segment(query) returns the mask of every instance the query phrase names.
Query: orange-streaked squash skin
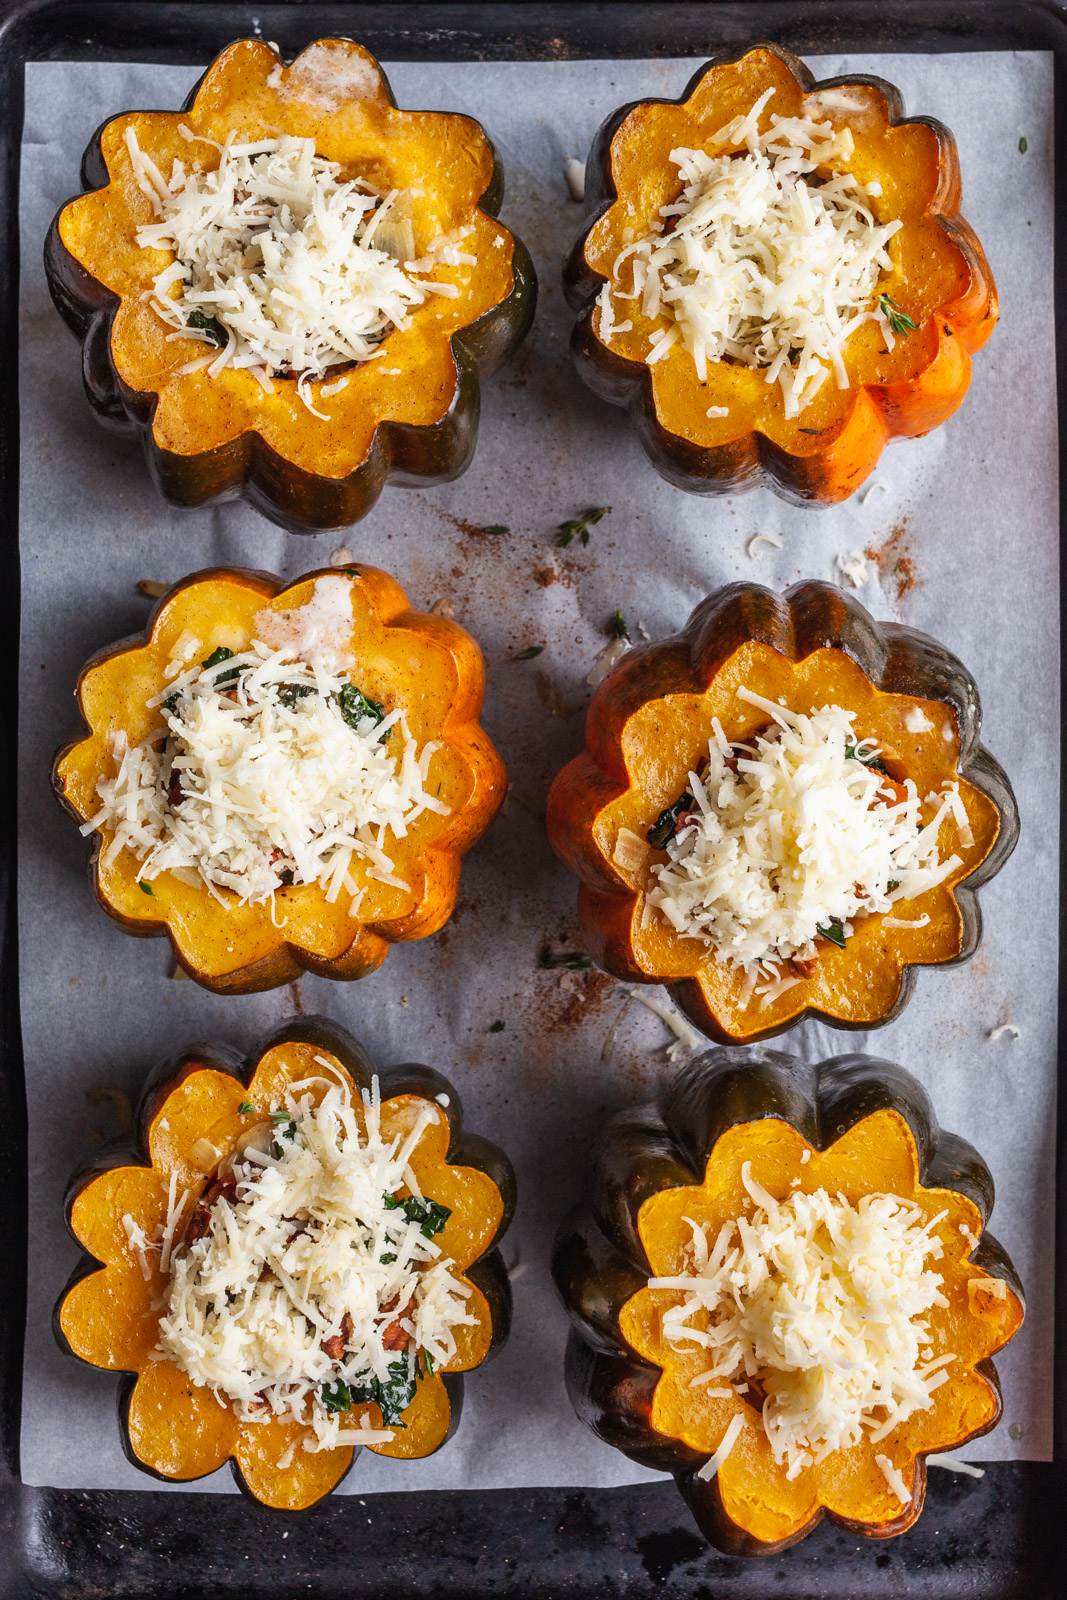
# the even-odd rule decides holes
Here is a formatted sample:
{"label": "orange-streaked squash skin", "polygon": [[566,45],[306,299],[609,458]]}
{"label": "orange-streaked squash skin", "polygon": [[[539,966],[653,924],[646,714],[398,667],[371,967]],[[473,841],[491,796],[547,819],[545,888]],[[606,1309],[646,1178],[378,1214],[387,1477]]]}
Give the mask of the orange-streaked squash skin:
{"label": "orange-streaked squash skin", "polygon": [[[457,1330],[457,1352],[448,1365],[422,1381],[392,1441],[367,1446],[377,1454],[410,1459],[430,1455],[448,1439],[460,1420],[464,1373],[478,1366],[509,1334],[511,1307],[510,1282],[496,1247],[512,1217],[515,1200],[514,1175],[506,1156],[486,1139],[464,1132],[460,1099],[450,1082],[434,1069],[415,1064],[379,1071],[356,1039],[322,1017],[284,1023],[247,1062],[225,1047],[194,1047],[160,1064],[150,1078],[138,1110],[136,1147],[113,1153],[74,1177],[67,1199],[68,1226],[87,1254],[57,1303],[53,1328],[61,1348],[94,1366],[122,1373],[118,1410],[124,1448],[133,1465],[163,1479],[187,1481],[204,1476],[229,1461],[239,1487],[254,1499],[277,1510],[302,1510],[332,1491],[350,1469],[357,1451],[349,1446],[310,1454],[297,1445],[290,1466],[277,1466],[302,1430],[290,1422],[242,1423],[206,1389],[196,1387],[171,1359],[153,1360],[160,1312],[151,1304],[166,1288],[155,1254],[147,1282],[121,1220],[127,1214],[149,1234],[167,1214],[171,1174],[194,1202],[240,1137],[280,1101],[287,1084],[323,1072],[315,1057],[324,1057],[346,1076],[358,1097],[378,1075],[384,1127],[405,1135],[428,1100],[439,1113],[416,1146],[411,1163],[424,1193],[453,1211],[437,1240],[470,1287],[475,1324]],[[375,1429],[382,1421],[374,1402],[352,1408],[354,1426],[364,1412]],[[202,1140],[218,1154],[206,1158]]]}
{"label": "orange-streaked squash skin", "polygon": [[[994,282],[978,239],[960,214],[960,167],[952,133],[932,117],[905,118],[901,94],[881,78],[851,75],[818,83],[801,61],[775,45],[760,45],[740,54],[722,54],[698,69],[679,101],[647,100],[624,106],[607,119],[596,136],[586,167],[586,197],[593,211],[565,266],[564,285],[569,303],[580,314],[572,335],[572,360],[586,384],[608,402],[628,409],[645,451],[665,479],[695,494],[733,494],[762,483],[796,504],[834,504],[850,496],[867,478],[890,439],[922,435],[946,420],[960,406],[970,382],[971,356],[990,336],[999,312]],[[670,320],[645,316],[638,301],[624,302],[634,328],[602,342],[597,296],[627,238],[644,236],[661,206],[676,200],[680,186],[669,152],[678,147],[700,148],[773,85],[775,96],[760,116],[765,129],[771,116],[807,114],[852,130],[856,149],[847,166],[861,182],[881,181],[884,194],[870,203],[877,218],[905,223],[888,247],[895,266],[879,285],[917,325],[887,352],[879,326],[868,322],[849,339],[843,356],[851,387],[840,390],[831,378],[798,417],[786,419],[779,385],[768,385],[762,370],[711,362],[704,385],[680,342],[652,368],[645,361],[650,333]],[[709,404],[729,409],[726,417],[707,417]]]}
{"label": "orange-streaked squash skin", "polygon": [[278,890],[274,919],[269,904],[240,906],[234,896],[224,905],[203,887],[190,887],[168,873],[153,880],[151,896],[140,888],[138,862],[125,850],[107,867],[101,861],[101,838],[95,834],[90,874],[98,900],[129,934],[169,937],[177,959],[196,981],[219,993],[247,993],[291,982],[305,970],[336,979],[359,979],[382,965],[391,944],[439,932],[451,913],[459,883],[460,857],[488,828],[506,793],[506,774],[499,756],[478,722],[484,694],[484,666],[479,646],[459,624],[414,610],[395,579],[363,564],[308,573],[287,587],[271,574],[235,568],[208,569],[180,581],[160,599],[144,632],[101,651],[84,666],[76,690],[88,733],[57,753],[52,784],[63,807],[81,823],[100,809],[95,789],[100,776],[112,773],[111,738],[120,729],[136,744],[163,721],[145,702],[165,687],[164,669],[183,633],[191,632],[205,644],[202,659],[219,644],[240,651],[253,637],[255,615],[265,608],[278,613],[307,604],[317,579],[340,577],[352,586],[352,680],[388,710],[402,705],[418,748],[436,740],[429,779],[451,809],[447,817],[426,811],[404,838],[388,844],[397,876],[409,884],[407,891],[368,879],[358,917],[349,916],[350,895],[344,889],[332,904],[317,883]]}
{"label": "orange-streaked squash skin", "polygon": [[[982,929],[976,890],[1003,866],[1018,839],[1018,813],[1008,777],[979,741],[981,713],[976,683],[960,662],[935,640],[902,625],[876,622],[858,601],[827,582],[807,581],[778,596],[762,586],[740,582],[717,591],[697,606],[681,634],[631,650],[597,688],[587,712],[585,751],[558,773],[548,799],[547,824],[552,846],[580,880],[579,911],[586,947],[599,965],[627,981],[663,983],[699,1029],[723,1044],[748,1043],[777,1034],[809,1014],[842,1029],[866,1029],[894,1019],[909,1000],[917,966],[958,963],[975,953]],[[644,838],[653,822],[686,788],[688,772],[706,749],[714,716],[733,742],[766,725],[766,715],[735,698],[741,685],[803,713],[833,702],[857,713],[856,733],[876,741],[924,796],[946,780],[958,781],[974,842],[966,846],[953,822],[946,833],[944,857],[958,853],[962,862],[938,887],[893,908],[904,920],[930,919],[921,929],[886,929],[881,915],[858,919],[845,948],[823,947],[816,973],[767,1005],[747,991],[742,970],[719,962],[699,941],[682,938],[655,912],[643,928],[644,895],[650,865],[667,857],[650,846],[640,867],[622,867],[614,860],[620,828]],[[929,725],[917,733],[906,725],[909,718]]]}
{"label": "orange-streaked squash skin", "polygon": [[[86,397],[105,426],[142,437],[151,474],[167,501],[187,508],[242,496],[273,521],[295,533],[348,526],[369,512],[387,480],[414,485],[456,478],[471,460],[478,428],[479,386],[523,340],[533,320],[537,284],[528,251],[495,217],[503,198],[503,172],[481,125],[459,114],[400,111],[374,57],[350,39],[323,39],[309,45],[287,68],[263,41],[241,40],[221,53],[179,112],[126,112],[103,125],[84,154],[81,179],[88,191],[61,208],[45,242],[45,267],[54,302],[82,344]],[[463,246],[478,262],[441,268],[436,277],[459,288],[455,300],[434,294],[383,343],[383,356],[349,371],[343,391],[322,397],[331,375],[309,385],[318,418],[299,399],[293,379],[278,378],[268,395],[250,372],[226,368],[217,378],[178,370],[205,352],[204,344],[172,334],[143,297],[173,253],[137,245],[136,228],[154,219],[151,199],[138,187],[125,138],[129,129],[165,176],[175,160],[205,159],[212,146],[188,144],[178,131],[181,124],[221,144],[232,130],[250,138],[282,133],[314,138],[317,153],[385,190],[417,186],[412,217],[418,250],[460,227],[473,227]]]}
{"label": "orange-streaked squash skin", "polygon": [[[556,1243],[552,1271],[573,1323],[566,1358],[568,1390],[577,1413],[598,1436],[644,1466],[672,1473],[704,1536],[730,1555],[772,1555],[803,1538],[824,1516],[865,1537],[886,1538],[904,1531],[922,1511],[928,1453],[951,1451],[995,1427],[1002,1406],[992,1357],[1015,1333],[1023,1320],[1023,1290],[1003,1248],[984,1230],[993,1205],[992,1175],[978,1153],[958,1136],[941,1131],[922,1085],[897,1065],[855,1054],[814,1065],[770,1049],[716,1050],[685,1066],[654,1104],[621,1113],[608,1123],[597,1148],[587,1202],[563,1222]],[[948,1305],[931,1313],[931,1328],[958,1357],[929,1410],[916,1413],[876,1445],[868,1438],[789,1479],[772,1455],[757,1411],[743,1396],[713,1397],[688,1385],[701,1366],[699,1358],[663,1341],[659,1317],[680,1295],[646,1287],[648,1278],[685,1271],[686,1216],[716,1229],[745,1209],[741,1167],[750,1161],[752,1177],[781,1201],[797,1188],[841,1193],[854,1205],[865,1193],[892,1193],[914,1202],[935,1224],[945,1252],[937,1264]],[[738,1412],[750,1423],[710,1483],[697,1476]],[[903,1507],[873,1459],[886,1453],[913,1496]],[[982,1289],[988,1279],[1001,1280],[1002,1289]]]}

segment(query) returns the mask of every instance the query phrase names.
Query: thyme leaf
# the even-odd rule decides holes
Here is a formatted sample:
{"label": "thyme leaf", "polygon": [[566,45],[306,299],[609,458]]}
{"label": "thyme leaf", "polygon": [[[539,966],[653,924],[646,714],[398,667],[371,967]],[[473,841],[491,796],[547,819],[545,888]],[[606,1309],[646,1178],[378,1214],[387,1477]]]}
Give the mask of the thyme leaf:
{"label": "thyme leaf", "polygon": [[577,971],[590,969],[592,965],[592,958],[586,953],[553,952],[550,947],[546,946],[541,951],[538,962],[538,966],[543,969],[554,969],[561,968]]}
{"label": "thyme leaf", "polygon": [[892,333],[896,336],[903,336],[917,329],[917,324],[900,308],[895,300],[887,294],[878,295],[877,305],[879,313],[886,321]]}

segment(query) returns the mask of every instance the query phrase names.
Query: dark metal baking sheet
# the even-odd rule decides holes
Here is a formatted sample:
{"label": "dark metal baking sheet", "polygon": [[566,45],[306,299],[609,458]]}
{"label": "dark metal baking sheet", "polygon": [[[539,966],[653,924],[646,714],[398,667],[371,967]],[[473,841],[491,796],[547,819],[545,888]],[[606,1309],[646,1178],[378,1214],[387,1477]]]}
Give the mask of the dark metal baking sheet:
{"label": "dark metal baking sheet", "polygon": [[[531,59],[705,54],[729,44],[769,38],[803,54],[849,51],[1048,50],[1056,57],[1056,164],[1067,172],[1067,4],[1056,0],[743,0],[739,3],[483,4],[220,5],[190,0],[0,0],[0,369],[7,379],[0,402],[0,815],[0,1320],[0,1598],[108,1596],[159,1600],[256,1596],[453,1597],[502,1594],[640,1600],[650,1597],[904,1600],[911,1597],[1049,1600],[1063,1592],[1067,1537],[1067,1202],[1048,1200],[1058,1213],[1056,1462],[990,1464],[982,1480],[932,1473],[924,1516],[905,1538],[879,1545],[824,1525],[795,1549],[764,1563],[720,1557],[699,1538],[672,1484],[598,1491],[542,1490],[374,1496],[329,1500],[299,1518],[284,1518],[236,1498],[31,1489],[17,1475],[26,1274],[25,1113],[19,1022],[14,854],[18,631],[17,215],[24,62],[53,59],[204,63],[234,38],[257,30],[291,55],[316,36],[350,33],[383,59]],[[1067,419],[1067,277],[1059,271],[1056,310],[1060,416]],[[1064,189],[1056,219],[1057,265],[1067,262],[1067,195]],[[1058,1151],[1067,1152],[1067,1092],[1060,1094]]]}

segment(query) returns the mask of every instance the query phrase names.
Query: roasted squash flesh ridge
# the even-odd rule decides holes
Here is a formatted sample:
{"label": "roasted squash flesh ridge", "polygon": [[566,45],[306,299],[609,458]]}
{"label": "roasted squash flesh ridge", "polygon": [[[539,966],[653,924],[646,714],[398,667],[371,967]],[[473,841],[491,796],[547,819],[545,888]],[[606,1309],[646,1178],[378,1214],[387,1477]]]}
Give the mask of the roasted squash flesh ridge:
{"label": "roasted squash flesh ridge", "polygon": [[682,1299],[675,1291],[644,1289],[622,1308],[622,1334],[639,1354],[663,1369],[653,1402],[652,1426],[709,1455],[718,1448],[733,1416],[742,1415],[746,1422],[717,1477],[726,1515],[768,1543],[790,1538],[823,1507],[848,1520],[895,1532],[902,1516],[911,1521],[875,1458],[883,1454],[911,1488],[918,1454],[952,1449],[991,1424],[1000,1412],[996,1390],[974,1367],[998,1350],[1019,1327],[1023,1307],[1009,1288],[1002,1300],[968,1289],[989,1281],[989,1272],[968,1260],[983,1223],[975,1204],[950,1189],[924,1189],[919,1182],[915,1141],[900,1114],[886,1109],[863,1120],[824,1152],[813,1149],[794,1128],[773,1118],[734,1126],[716,1143],[702,1187],[669,1189],[644,1201],[638,1230],[656,1277],[684,1271],[691,1218],[714,1240],[723,1224],[745,1214],[748,1195],[741,1178],[741,1166],[751,1162],[750,1176],[778,1201],[822,1188],[855,1204],[867,1193],[888,1193],[917,1204],[927,1221],[947,1213],[933,1228],[945,1252],[935,1264],[948,1307],[934,1307],[928,1317],[938,1354],[955,1352],[949,1380],[934,1391],[931,1409],[915,1413],[878,1443],[867,1433],[852,1449],[836,1451],[789,1482],[784,1464],[776,1463],[758,1415],[759,1403],[742,1396],[707,1398],[707,1389],[689,1387],[706,1363],[694,1348],[672,1346],[662,1335],[661,1319],[667,1306]]}
{"label": "roasted squash flesh ridge", "polygon": [[[284,1099],[288,1085],[324,1073],[340,1074],[352,1090],[358,1125],[366,1132],[359,1091],[364,1074],[352,1075],[344,1046],[338,1056],[321,1041],[313,1018],[263,1053],[246,1085],[241,1076],[190,1056],[153,1096],[144,1133],[150,1166],[113,1166],[75,1183],[68,1219],[75,1238],[103,1268],[75,1279],[57,1306],[57,1333],[70,1351],[91,1364],[137,1376],[128,1400],[128,1445],[137,1463],[163,1478],[196,1479],[232,1458],[242,1486],[265,1504],[294,1511],[309,1505],[336,1486],[353,1461],[351,1445],[312,1453],[301,1448],[307,1429],[276,1417],[264,1422],[243,1422],[207,1388],[196,1386],[174,1361],[158,1354],[159,1299],[166,1286],[158,1251],[138,1252],[130,1242],[133,1227],[158,1240],[167,1221],[171,1187],[189,1196],[183,1220],[242,1137]],[[487,1170],[447,1161],[456,1130],[440,1111],[414,1149],[410,1164],[421,1189],[452,1212],[435,1240],[462,1275],[489,1250],[507,1223],[510,1203]],[[457,1352],[447,1364],[421,1380],[392,1440],[368,1445],[377,1454],[416,1459],[436,1451],[449,1432],[452,1407],[444,1376],[469,1371],[481,1363],[507,1326],[494,1326],[494,1310],[478,1285],[466,1279],[473,1324],[456,1329]],[[406,1137],[443,1080],[428,1074],[424,1094],[382,1092],[382,1135]],[[352,1426],[365,1413],[372,1428],[381,1428],[381,1411],[374,1401],[351,1408]],[[338,1029],[321,1036],[335,1042]],[[404,1069],[407,1077],[426,1069]]]}
{"label": "roasted squash flesh ridge", "polygon": [[[572,304],[582,312],[574,337],[575,360],[584,379],[603,397],[634,409],[646,450],[666,477],[695,492],[733,492],[763,480],[791,499],[828,503],[843,500],[863,484],[890,438],[923,434],[947,419],[960,406],[970,382],[971,354],[987,341],[997,318],[996,290],[978,240],[959,214],[959,168],[952,134],[933,119],[903,120],[900,96],[879,79],[818,85],[804,66],[786,52],[762,47],[702,68],[681,102],[640,101],[604,125],[594,151],[600,209],[572,255],[565,277]],[[831,376],[797,418],[786,418],[780,388],[759,368],[719,361],[710,363],[704,383],[681,341],[651,367],[646,361],[652,335],[670,328],[672,317],[645,315],[640,299],[620,302],[618,320],[632,320],[632,329],[602,339],[598,295],[630,241],[648,234],[662,207],[677,201],[681,184],[671,151],[708,148],[711,137],[737,117],[747,115],[769,87],[775,92],[759,118],[764,132],[772,116],[807,116],[853,134],[854,151],[842,165],[862,184],[881,184],[881,195],[868,202],[877,219],[904,223],[887,247],[894,266],[877,286],[915,326],[889,346],[877,321],[863,324],[849,337],[842,354],[850,385],[842,390]]]}
{"label": "roasted squash flesh ridge", "polygon": [[[498,755],[477,723],[485,683],[481,655],[473,639],[453,622],[412,611],[401,588],[385,574],[364,566],[344,574],[353,592],[352,681],[380,704],[403,708],[418,747],[437,741],[427,783],[449,809],[447,816],[426,812],[390,848],[396,876],[411,885],[406,891],[367,878],[358,917],[349,916],[350,895],[344,890],[332,904],[318,883],[279,889],[274,904],[241,904],[231,894],[223,905],[210,892],[165,872],[143,891],[137,857],[125,849],[106,867],[96,862],[96,887],[103,906],[132,933],[168,932],[177,955],[192,976],[209,986],[263,988],[287,981],[304,967],[337,977],[359,977],[384,961],[389,943],[435,932],[449,916],[458,885],[459,856],[485,829],[503,798],[504,774]],[[289,588],[265,574],[220,568],[184,581],[163,598],[145,635],[124,642],[86,664],[78,693],[90,734],[59,753],[54,782],[65,807],[86,823],[98,810],[97,783],[113,770],[112,738],[120,730],[135,745],[163,721],[146,703],[166,688],[165,669],[179,640],[190,634],[203,643],[205,656],[221,644],[239,653],[254,636],[254,619],[262,609],[284,613],[310,603],[317,578],[338,573],[310,574]]]}

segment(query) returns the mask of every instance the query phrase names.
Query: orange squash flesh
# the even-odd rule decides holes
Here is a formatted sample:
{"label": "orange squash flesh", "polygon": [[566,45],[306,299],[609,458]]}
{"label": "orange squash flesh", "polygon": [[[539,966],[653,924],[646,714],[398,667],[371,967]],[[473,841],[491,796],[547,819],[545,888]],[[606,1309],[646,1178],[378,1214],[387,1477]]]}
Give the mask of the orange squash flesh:
{"label": "orange squash flesh", "polygon": [[[600,686],[587,713],[586,751],[558,774],[549,797],[547,822],[552,846],[580,879],[579,910],[586,947],[599,964],[623,979],[666,983],[698,1028],[724,1043],[746,1043],[783,1030],[809,1011],[840,1027],[871,1027],[897,1014],[910,993],[909,969],[959,960],[974,949],[979,925],[962,887],[999,865],[1014,843],[1016,820],[1010,790],[988,753],[975,746],[977,694],[961,689],[958,662],[940,673],[937,645],[908,630],[893,627],[889,665],[871,643],[871,659],[862,665],[848,630],[859,617],[877,642],[878,624],[827,584],[797,585],[781,602],[755,586],[735,585],[696,609],[684,635],[631,653]],[[845,947],[821,943],[817,971],[769,1003],[752,992],[741,968],[722,962],[699,941],[679,936],[656,910],[644,916],[651,869],[668,856],[650,845],[636,866],[618,844],[623,829],[643,840],[659,816],[687,789],[688,774],[706,752],[716,717],[730,742],[741,742],[766,726],[766,714],[736,698],[742,686],[802,714],[833,704],[856,713],[855,732],[881,746],[892,771],[914,780],[921,798],[955,781],[968,819],[971,840],[947,817],[939,834],[939,857],[960,856],[960,863],[938,887],[894,906],[889,921],[922,922],[915,928],[886,927],[886,916],[858,917]],[[818,619],[803,646],[788,629],[809,612]],[[701,622],[705,612],[723,616],[721,624]]]}
{"label": "orange squash flesh", "polygon": [[[181,1226],[222,1161],[233,1153],[238,1138],[264,1119],[291,1083],[322,1074],[324,1059],[351,1084],[357,1125],[366,1132],[362,1101],[346,1061],[305,1036],[315,1031],[314,1020],[263,1053],[249,1079],[188,1056],[164,1094],[156,1094],[143,1132],[150,1166],[113,1166],[75,1186],[68,1222],[77,1240],[104,1269],[75,1279],[57,1307],[57,1331],[66,1348],[92,1365],[135,1375],[126,1408],[125,1443],[134,1462],[164,1479],[198,1479],[232,1459],[240,1482],[258,1501],[279,1509],[301,1510],[331,1491],[353,1464],[352,1446],[311,1453],[300,1447],[305,1430],[275,1418],[263,1423],[243,1423],[207,1389],[197,1387],[171,1359],[154,1359],[160,1312],[153,1304],[167,1289],[156,1253],[149,1254],[147,1280],[122,1220],[128,1216],[150,1236],[166,1221],[170,1184],[188,1195]],[[455,1130],[440,1108],[412,1155],[411,1164],[423,1193],[452,1209],[437,1241],[461,1278],[492,1246],[507,1224],[510,1205],[497,1182],[484,1169],[447,1161]],[[408,1459],[429,1455],[445,1441],[453,1415],[445,1378],[477,1368],[506,1329],[495,1325],[493,1308],[481,1289],[466,1278],[473,1326],[456,1329],[457,1351],[448,1363],[421,1381],[392,1441],[366,1446],[378,1454]],[[385,1139],[409,1132],[429,1096],[406,1092],[390,1097],[384,1087],[380,1122]],[[354,1407],[346,1421],[357,1427],[364,1412],[372,1429],[382,1425],[376,1402]],[[295,1441],[291,1463],[279,1465]],[[245,1115],[238,1108],[248,1101],[256,1109]],[[309,1092],[316,1103],[326,1086]]]}
{"label": "orange squash flesh", "polygon": [[[298,532],[346,525],[365,513],[390,475],[419,482],[456,476],[467,463],[477,427],[478,383],[522,340],[532,319],[536,288],[528,253],[490,213],[499,203],[501,182],[493,149],[477,121],[458,114],[399,110],[373,56],[352,40],[324,39],[311,45],[287,68],[262,41],[241,40],[216,59],[188,107],[177,112],[131,111],[106,124],[92,153],[103,186],[69,202],[57,219],[45,258],[57,306],[86,341],[90,398],[114,425],[144,428],[150,464],[168,499],[193,506],[241,491],[267,515]],[[467,228],[462,250],[478,262],[443,265],[432,275],[457,295],[433,294],[382,342],[382,356],[343,371],[344,388],[323,396],[342,368],[307,385],[316,417],[299,397],[295,378],[278,376],[268,394],[250,371],[227,367],[216,376],[180,370],[206,353],[204,343],[174,335],[145,297],[155,276],[173,261],[173,251],[138,246],[136,229],[156,219],[151,198],[139,187],[127,141],[130,134],[166,178],[174,161],[217,163],[212,144],[187,142],[179,128],[221,145],[232,132],[239,140],[288,135],[314,139],[317,154],[340,165],[345,178],[361,178],[383,190],[410,190],[417,255],[443,237]]]}
{"label": "orange squash flesh", "polygon": [[[651,1426],[708,1457],[718,1447],[732,1418],[740,1412],[747,1422],[717,1476],[718,1495],[728,1520],[759,1544],[770,1547],[795,1542],[825,1511],[870,1536],[883,1537],[904,1531],[921,1511],[925,1454],[950,1450],[994,1426],[1000,1411],[998,1390],[980,1366],[1012,1337],[1023,1320],[1022,1302],[1007,1283],[1002,1298],[980,1291],[989,1271],[969,1259],[984,1225],[977,1205],[952,1189],[922,1187],[914,1136],[900,1112],[884,1108],[859,1121],[825,1151],[816,1150],[790,1123],[773,1118],[733,1125],[718,1139],[700,1187],[666,1189],[645,1199],[637,1227],[655,1277],[686,1271],[690,1217],[714,1238],[722,1225],[747,1212],[749,1201],[740,1175],[743,1164],[751,1162],[751,1178],[781,1201],[797,1190],[808,1194],[820,1188],[856,1204],[867,1193],[891,1193],[916,1204],[928,1221],[946,1213],[933,1227],[945,1253],[935,1264],[948,1305],[928,1313],[937,1354],[955,1352],[949,1380],[934,1391],[930,1409],[916,1413],[876,1444],[867,1433],[852,1449],[834,1452],[789,1482],[784,1463],[776,1465],[755,1404],[738,1395],[708,1398],[706,1389],[688,1385],[705,1364],[691,1346],[675,1349],[661,1335],[663,1311],[683,1298],[677,1291],[642,1289],[621,1307],[620,1329],[631,1348],[662,1371],[652,1403]],[[914,1494],[903,1507],[874,1458],[886,1455]]]}
{"label": "orange squash flesh", "polygon": [[460,855],[485,831],[504,797],[506,776],[498,755],[478,724],[485,674],[477,644],[458,624],[414,611],[399,585],[385,573],[363,567],[308,574],[287,588],[270,575],[238,569],[215,569],[186,578],[162,599],[145,633],[92,658],[79,679],[79,701],[91,734],[59,752],[53,782],[61,802],[82,823],[98,811],[97,782],[112,771],[111,736],[121,729],[135,745],[163,720],[146,702],[165,688],[164,669],[184,632],[202,641],[201,660],[220,644],[239,652],[254,636],[254,619],[261,610],[282,613],[308,603],[318,577],[340,577],[352,586],[352,681],[389,710],[402,705],[418,748],[436,740],[428,781],[450,809],[447,817],[425,812],[405,837],[388,845],[396,875],[410,885],[406,890],[374,881],[354,859],[352,875],[366,889],[358,917],[350,916],[347,890],[331,904],[317,883],[278,890],[274,921],[270,905],[241,905],[229,894],[225,906],[206,891],[163,873],[143,892],[138,861],[127,849],[104,867],[97,844],[93,878],[100,903],[128,932],[141,935],[168,933],[178,960],[198,982],[219,992],[250,992],[288,982],[305,970],[340,979],[363,977],[383,962],[390,944],[434,934],[448,920],[458,888]]}
{"label": "orange squash flesh", "polygon": [[[931,118],[905,120],[898,92],[878,78],[816,81],[803,65],[785,51],[760,47],[702,68],[680,101],[644,101],[624,109],[602,129],[590,163],[598,172],[599,210],[575,249],[565,276],[571,302],[581,312],[572,347],[579,373],[604,398],[630,407],[647,451],[662,474],[692,492],[731,493],[762,481],[795,501],[831,504],[847,498],[866,480],[890,438],[921,435],[947,419],[960,406],[970,382],[971,354],[987,342],[997,317],[996,289],[976,236],[959,215],[959,168],[952,134]],[[770,128],[770,116],[807,116],[853,133],[855,151],[841,166],[863,183],[880,182],[882,195],[867,201],[879,222],[898,218],[904,225],[887,247],[894,266],[878,285],[917,326],[888,349],[880,325],[867,322],[853,333],[842,352],[850,387],[828,380],[799,416],[786,418],[780,386],[767,383],[765,370],[711,361],[703,384],[681,341],[651,367],[646,363],[651,333],[672,326],[669,315],[647,316],[639,300],[621,302],[633,327],[602,342],[596,295],[628,242],[648,235],[661,207],[677,200],[681,183],[670,155],[677,147],[707,149],[716,133],[773,87],[775,96],[761,114],[760,129]],[[726,416],[708,416],[708,407],[727,408]]]}

